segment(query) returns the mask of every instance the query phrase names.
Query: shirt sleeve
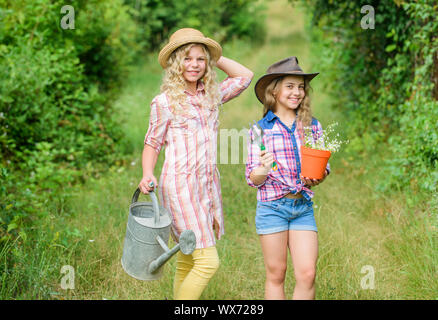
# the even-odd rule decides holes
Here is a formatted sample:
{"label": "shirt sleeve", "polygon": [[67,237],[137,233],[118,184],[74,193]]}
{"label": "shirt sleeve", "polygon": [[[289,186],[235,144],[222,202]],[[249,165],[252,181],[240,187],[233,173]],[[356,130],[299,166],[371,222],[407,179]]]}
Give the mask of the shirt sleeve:
{"label": "shirt sleeve", "polygon": [[[317,122],[316,131],[313,138],[317,140],[323,136],[323,131],[321,123],[318,120]],[[330,163],[328,162],[326,167],[327,173],[328,174],[330,174]],[[323,143],[324,145],[324,142]]]}
{"label": "shirt sleeve", "polygon": [[243,77],[228,77],[220,83],[221,101],[221,103],[224,103],[236,97],[242,92],[249,86],[251,82],[251,78]]}
{"label": "shirt sleeve", "polygon": [[171,120],[170,119],[165,111],[162,106],[158,103],[157,99],[154,99],[151,104],[150,108],[149,125],[146,135],[145,134],[144,144],[153,147],[157,153],[160,153],[161,148],[165,141],[166,136],[169,124]]}
{"label": "shirt sleeve", "polygon": [[247,149],[248,149],[246,165],[245,176],[247,183],[249,186],[257,188],[265,184],[266,180],[262,183],[260,185],[256,185],[251,181],[250,177],[251,171],[262,164],[259,160],[260,152],[260,148],[258,144],[256,143],[252,143],[254,136],[251,129],[250,129],[248,134],[247,145]]}

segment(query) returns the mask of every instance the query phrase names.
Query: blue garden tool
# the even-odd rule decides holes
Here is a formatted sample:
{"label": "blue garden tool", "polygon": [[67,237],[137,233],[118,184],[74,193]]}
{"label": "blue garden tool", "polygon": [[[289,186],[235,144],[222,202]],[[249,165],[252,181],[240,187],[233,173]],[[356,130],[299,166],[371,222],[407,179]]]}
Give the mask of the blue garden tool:
{"label": "blue garden tool", "polygon": [[[259,140],[260,150],[266,150],[266,148],[264,144],[263,143],[264,130],[261,127],[256,121],[254,121],[252,126],[250,123],[250,127],[254,127],[255,126],[259,131],[260,129],[260,134],[255,130],[253,130],[255,136],[255,140]],[[277,171],[278,169],[277,163],[274,161],[272,165],[272,167],[273,171]]]}

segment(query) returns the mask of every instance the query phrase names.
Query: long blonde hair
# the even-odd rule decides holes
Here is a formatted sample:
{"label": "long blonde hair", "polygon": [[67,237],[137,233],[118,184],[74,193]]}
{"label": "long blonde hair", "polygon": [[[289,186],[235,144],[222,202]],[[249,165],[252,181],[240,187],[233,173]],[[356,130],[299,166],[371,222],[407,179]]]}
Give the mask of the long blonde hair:
{"label": "long blonde hair", "polygon": [[171,54],[168,60],[167,65],[160,90],[167,95],[170,101],[170,109],[175,114],[184,114],[185,107],[187,106],[187,97],[185,93],[186,82],[183,76],[184,68],[184,59],[188,54],[191,48],[195,46],[201,46],[206,57],[206,67],[204,75],[200,80],[204,83],[205,94],[201,100],[201,107],[216,110],[220,102],[220,95],[219,86],[216,80],[216,74],[215,70],[216,62],[211,57],[208,49],[205,45],[198,43],[189,43],[178,48]]}
{"label": "long blonde hair", "polygon": [[[304,77],[304,85],[305,95],[302,101],[297,109],[297,122],[299,122],[301,126],[310,126],[312,121],[311,100],[309,94],[312,88],[311,87],[308,80]],[[264,117],[270,109],[273,113],[275,110],[276,101],[275,94],[278,90],[278,86],[283,80],[287,76],[282,76],[272,80],[266,88],[265,93],[263,116]]]}

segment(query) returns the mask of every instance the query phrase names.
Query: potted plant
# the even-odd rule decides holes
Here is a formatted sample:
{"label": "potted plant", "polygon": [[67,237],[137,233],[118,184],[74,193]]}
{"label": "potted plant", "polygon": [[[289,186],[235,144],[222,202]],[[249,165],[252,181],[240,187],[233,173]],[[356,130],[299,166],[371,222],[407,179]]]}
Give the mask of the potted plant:
{"label": "potted plant", "polygon": [[301,172],[302,176],[313,179],[322,179],[329,159],[332,153],[338,151],[343,143],[347,143],[348,141],[339,140],[339,132],[333,138],[331,136],[337,123],[333,123],[326,128],[319,137],[314,134],[311,127],[304,127],[304,143],[301,147]]}

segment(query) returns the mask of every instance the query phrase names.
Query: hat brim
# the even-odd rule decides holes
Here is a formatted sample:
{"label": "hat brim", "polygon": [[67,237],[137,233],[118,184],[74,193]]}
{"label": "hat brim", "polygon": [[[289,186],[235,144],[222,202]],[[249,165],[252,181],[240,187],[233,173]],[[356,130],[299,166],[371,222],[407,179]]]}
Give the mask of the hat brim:
{"label": "hat brim", "polygon": [[158,58],[159,62],[163,69],[167,67],[167,61],[169,57],[172,53],[175,50],[179,47],[189,43],[200,43],[206,45],[209,50],[212,59],[216,61],[221,57],[222,53],[222,47],[215,41],[209,38],[205,37],[193,36],[189,36],[191,37],[181,38],[176,41],[168,43],[167,45],[163,47],[159,54]]}
{"label": "hat brim", "polygon": [[284,73],[273,73],[267,74],[263,76],[259,79],[255,85],[255,88],[254,88],[256,96],[263,105],[264,101],[265,95],[265,90],[271,81],[279,77],[286,76],[290,75],[301,76],[305,77],[308,81],[310,81],[320,73],[313,73],[291,72],[286,72]]}

